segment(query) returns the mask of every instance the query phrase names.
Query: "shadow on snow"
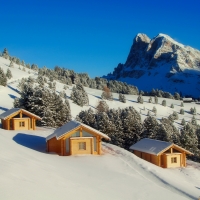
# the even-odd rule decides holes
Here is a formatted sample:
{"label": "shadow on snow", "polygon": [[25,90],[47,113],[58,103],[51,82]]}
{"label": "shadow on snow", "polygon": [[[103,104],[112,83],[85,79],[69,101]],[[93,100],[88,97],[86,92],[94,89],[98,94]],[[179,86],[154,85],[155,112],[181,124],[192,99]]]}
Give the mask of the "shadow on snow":
{"label": "shadow on snow", "polygon": [[23,133],[19,133],[13,137],[13,141],[17,142],[16,143],[28,148],[39,152],[46,153],[46,138],[40,136],[32,135],[28,135]]}

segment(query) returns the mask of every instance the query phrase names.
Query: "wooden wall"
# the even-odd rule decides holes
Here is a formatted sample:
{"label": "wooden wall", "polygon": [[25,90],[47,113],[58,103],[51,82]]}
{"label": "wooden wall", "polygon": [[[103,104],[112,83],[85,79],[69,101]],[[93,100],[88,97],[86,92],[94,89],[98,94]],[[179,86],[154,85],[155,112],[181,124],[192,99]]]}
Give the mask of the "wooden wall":
{"label": "wooden wall", "polygon": [[61,140],[57,140],[55,137],[47,141],[47,152],[54,152],[60,155],[61,155]]}

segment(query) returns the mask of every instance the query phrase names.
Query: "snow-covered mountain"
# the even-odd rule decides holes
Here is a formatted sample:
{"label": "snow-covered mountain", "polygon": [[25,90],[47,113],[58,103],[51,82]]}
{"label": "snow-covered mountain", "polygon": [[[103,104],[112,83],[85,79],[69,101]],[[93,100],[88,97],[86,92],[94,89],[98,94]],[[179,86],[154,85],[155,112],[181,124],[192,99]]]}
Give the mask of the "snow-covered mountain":
{"label": "snow-covered mountain", "polygon": [[110,79],[122,81],[136,85],[140,90],[151,91],[153,87],[155,89],[161,89],[172,93],[177,92],[181,92],[183,96],[190,95],[195,97],[199,97],[200,87],[200,51],[190,47],[184,45],[177,42],[167,35],[161,33],[151,40],[147,35],[139,33],[134,39],[131,49],[125,64],[120,64],[115,68],[113,73],[103,77]]}

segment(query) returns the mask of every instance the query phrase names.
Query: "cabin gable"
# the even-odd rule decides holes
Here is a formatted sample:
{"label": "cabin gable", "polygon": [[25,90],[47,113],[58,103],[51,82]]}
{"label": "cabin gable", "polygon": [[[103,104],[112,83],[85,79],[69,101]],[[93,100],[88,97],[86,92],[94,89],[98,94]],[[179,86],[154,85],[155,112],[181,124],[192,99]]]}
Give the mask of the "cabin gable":
{"label": "cabin gable", "polygon": [[2,124],[2,128],[8,130],[35,130],[36,126],[36,120],[41,120],[41,118],[23,109],[15,108],[7,111],[0,115],[1,120]]}
{"label": "cabin gable", "polygon": [[[141,158],[158,166],[165,168],[185,167],[186,167],[186,154],[192,154],[192,153],[174,144],[173,143],[168,145],[168,147],[166,147],[166,143],[162,141],[155,140],[144,138],[146,139],[141,139],[144,140],[135,144],[137,145],[132,145],[130,148],[136,156],[140,157]],[[160,151],[156,153],[156,149],[160,149]],[[163,146],[163,149],[161,149],[161,146]]]}
{"label": "cabin gable", "polygon": [[[103,133],[101,133],[102,135],[99,134],[99,130],[95,132],[95,129],[91,129],[86,126],[82,124],[77,124],[77,125],[74,129],[73,122],[72,120],[69,124],[69,126],[73,127],[72,130],[68,130],[68,128],[64,125],[63,125],[66,129],[66,133],[64,133],[62,127],[58,129],[51,135],[47,137],[47,151],[50,152],[55,152],[59,154],[64,156],[80,154],[93,154],[100,155],[101,153],[101,140]],[[56,142],[55,139],[59,141],[61,142]],[[59,137],[56,136],[56,132],[57,134]],[[58,131],[62,131],[61,133]],[[58,148],[60,149],[58,152]],[[55,144],[51,144],[54,143],[55,141]]]}

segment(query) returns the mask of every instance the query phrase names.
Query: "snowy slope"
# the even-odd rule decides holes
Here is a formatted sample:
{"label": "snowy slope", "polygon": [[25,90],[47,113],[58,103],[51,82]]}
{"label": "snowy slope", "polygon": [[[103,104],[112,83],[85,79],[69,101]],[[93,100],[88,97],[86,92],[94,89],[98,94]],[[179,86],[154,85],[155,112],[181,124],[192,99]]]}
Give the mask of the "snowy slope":
{"label": "snowy slope", "polygon": [[[63,157],[53,154],[47,154],[45,151],[45,137],[52,133],[53,129],[38,128],[38,131],[8,131],[0,129],[0,169],[1,173],[0,180],[0,199],[85,199],[104,199],[112,200],[131,199],[150,200],[161,199],[165,200],[172,199],[196,199],[200,194],[200,164],[189,161],[189,167],[182,169],[163,169],[136,157],[136,156],[125,150],[110,144],[103,144],[103,156],[77,156]],[[144,97],[144,104],[140,104],[136,103],[137,96],[133,95],[126,95],[127,101],[125,104],[118,101],[118,95],[114,94],[114,101],[107,101],[110,108],[133,106],[139,111],[141,110],[142,120],[146,117],[148,110],[152,110],[153,106],[156,106],[158,112],[156,118],[166,117],[174,111],[180,111],[180,101],[167,99],[167,107],[161,106],[162,98],[159,98],[159,104],[157,105],[148,103],[148,97]],[[18,81],[23,77],[27,77],[31,75],[16,68],[9,68],[15,74],[14,78],[10,80],[7,87],[0,87],[0,113],[12,107],[14,98],[20,95],[16,92]],[[87,88],[85,88],[89,96],[89,106],[80,107],[74,104],[69,99],[73,118],[82,110],[90,108],[95,109],[95,108],[103,91]],[[200,108],[195,104],[188,103],[183,107],[186,111],[184,117],[186,121],[190,121],[192,116],[189,113],[190,108],[195,106],[197,110],[197,118],[199,123],[200,115]],[[0,66],[4,66],[5,72],[8,68],[6,59],[0,59]],[[63,90],[63,84],[57,82],[56,89],[58,92]],[[179,114],[179,120],[174,121],[177,127],[181,127],[180,122],[183,116]],[[67,96],[71,96],[71,86],[66,90]],[[171,103],[174,103],[174,109],[170,108]],[[31,76],[36,76],[32,72]]]}
{"label": "snowy slope", "polygon": [[[81,199],[94,199],[98,200],[105,199],[113,200],[130,199],[150,200],[161,199],[165,200],[172,199],[194,199],[198,197],[200,184],[199,180],[200,176],[200,169],[188,169],[183,172],[170,169],[163,169],[138,158],[129,152],[113,145],[103,144],[103,156],[78,156],[62,157],[55,154],[49,154],[45,153],[45,137],[53,131],[42,129],[36,131],[10,131],[0,130],[0,169],[1,173],[0,180],[0,199]],[[187,180],[185,177],[185,172],[188,176]]]}

